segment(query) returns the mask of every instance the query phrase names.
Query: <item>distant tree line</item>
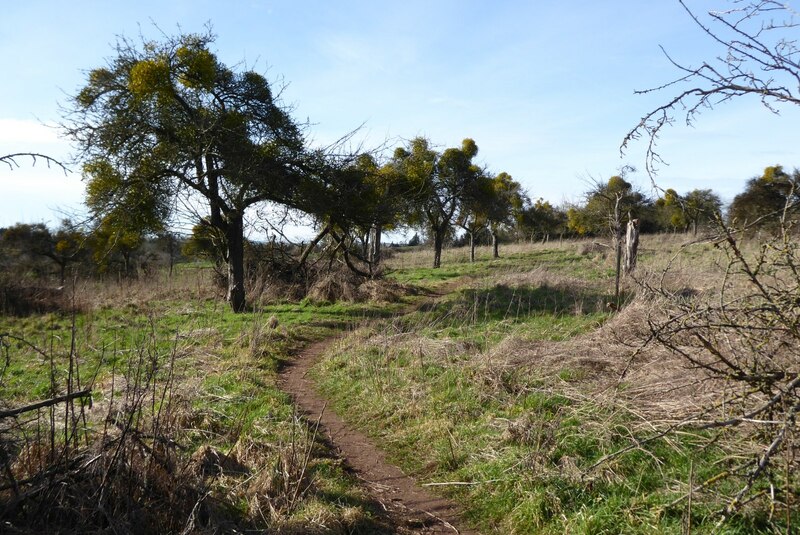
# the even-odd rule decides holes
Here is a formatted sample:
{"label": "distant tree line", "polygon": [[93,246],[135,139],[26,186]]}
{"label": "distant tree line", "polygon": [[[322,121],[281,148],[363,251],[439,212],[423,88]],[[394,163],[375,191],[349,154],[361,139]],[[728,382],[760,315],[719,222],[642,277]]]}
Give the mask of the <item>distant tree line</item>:
{"label": "distant tree line", "polygon": [[[800,203],[800,171],[787,172],[779,165],[766,167],[762,175],[749,179],[743,192],[736,195],[724,214],[720,197],[710,189],[697,189],[681,194],[670,188],[653,199],[620,175],[592,185],[580,203],[556,206],[540,198],[534,201],[508,173],[493,174],[471,163],[479,149],[472,139],[464,139],[462,146],[436,151],[427,139],[417,138],[394,150],[391,156],[382,160],[378,154],[361,154],[341,169],[336,188],[318,194],[320,206],[310,215],[317,234],[306,243],[243,241],[243,271],[253,271],[253,263],[273,258],[268,268],[280,269],[274,249],[294,260],[284,269],[301,270],[324,249],[366,277],[378,275],[384,233],[399,230],[416,230],[411,245],[427,242],[434,250],[434,266],[440,265],[443,246],[469,246],[473,262],[476,245],[492,245],[493,257],[499,256],[499,242],[546,241],[553,237],[592,237],[608,235],[615,204],[625,219],[638,219],[641,232],[697,232],[714,225],[719,217],[726,225],[771,230],[778,229],[784,213],[794,214]],[[53,229],[42,223],[14,225],[0,230],[0,270],[55,280],[63,286],[70,275],[129,277],[145,276],[151,269],[171,267],[177,262],[201,259],[213,262],[227,285],[227,245],[225,236],[209,223],[207,217],[201,217],[187,237],[169,231],[166,210],[158,214],[147,204],[116,203],[111,210],[97,198],[96,183],[90,179],[86,202],[91,211],[103,207],[89,223],[78,225],[66,219]],[[149,199],[151,195],[128,188],[127,193]],[[115,176],[110,168],[98,172],[105,177]]]}
{"label": "distant tree line", "polygon": [[781,165],[765,167],[763,174],[747,181],[744,191],[735,196],[725,212],[719,195],[709,189],[695,189],[682,194],[671,188],[665,190],[656,198],[650,197],[620,176],[613,176],[605,183],[597,183],[585,194],[585,202],[568,207],[566,211],[566,223],[569,230],[577,236],[594,236],[607,233],[610,215],[616,202],[625,218],[638,219],[642,232],[691,232],[695,234],[704,227],[715,226],[718,221],[734,227],[766,230],[776,230],[783,215],[793,216],[797,211],[800,200],[800,171],[796,169],[788,174]]}
{"label": "distant tree line", "polygon": [[180,252],[180,238],[167,232],[145,235],[109,235],[101,225],[91,228],[77,225],[68,220],[64,220],[53,229],[42,223],[19,223],[6,228],[0,228],[0,272],[6,275],[13,274],[17,280],[30,279],[43,279],[52,280],[64,287],[72,276],[91,277],[109,276],[131,278],[146,275],[155,270],[171,266],[177,261],[187,259]]}

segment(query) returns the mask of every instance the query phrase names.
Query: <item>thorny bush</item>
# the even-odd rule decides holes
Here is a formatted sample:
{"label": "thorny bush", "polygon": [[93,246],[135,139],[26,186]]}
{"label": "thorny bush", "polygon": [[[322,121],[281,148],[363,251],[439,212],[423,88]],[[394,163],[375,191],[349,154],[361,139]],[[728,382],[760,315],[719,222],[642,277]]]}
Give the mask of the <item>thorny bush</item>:
{"label": "thorny bush", "polygon": [[721,252],[719,288],[705,298],[687,297],[684,292],[673,292],[664,285],[642,283],[650,295],[668,301],[665,310],[651,312],[649,343],[659,343],[707,378],[719,392],[715,403],[673,427],[684,429],[690,428],[723,435],[736,429],[741,440],[739,450],[732,452],[728,464],[713,477],[689,492],[699,492],[712,486],[726,497],[726,506],[719,512],[723,521],[749,503],[759,499],[771,500],[770,507],[790,511],[799,498],[793,475],[800,465],[797,414],[800,408],[800,246],[790,224],[784,216],[779,234],[760,243],[747,236],[744,229],[736,229],[719,222],[720,233],[712,239]]}

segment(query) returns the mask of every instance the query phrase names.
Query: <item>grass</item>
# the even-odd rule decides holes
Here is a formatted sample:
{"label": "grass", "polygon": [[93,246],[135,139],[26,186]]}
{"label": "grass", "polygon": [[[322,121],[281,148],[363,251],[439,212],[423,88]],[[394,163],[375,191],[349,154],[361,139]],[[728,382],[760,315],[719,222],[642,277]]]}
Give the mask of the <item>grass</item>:
{"label": "grass", "polygon": [[[696,492],[690,513],[684,498],[690,483],[708,481],[730,464],[729,436],[683,433],[652,441],[594,467],[599,460],[657,432],[657,424],[622,387],[619,395],[610,396],[599,385],[607,368],[621,370],[631,349],[598,333],[617,331],[621,319],[604,329],[611,316],[604,305],[609,295],[609,259],[597,254],[582,254],[572,245],[562,249],[552,246],[515,251],[499,261],[486,258],[449,264],[432,282],[418,258],[395,258],[393,276],[402,281],[426,281],[433,289],[458,278],[468,286],[403,318],[358,331],[331,353],[313,370],[320,389],[333,401],[335,409],[387,447],[393,460],[428,484],[456,498],[465,508],[469,519],[485,533],[687,533],[771,533],[786,529],[782,518],[762,506],[747,507],[720,527],[717,511],[726,504],[718,496],[735,493],[735,480],[721,482],[711,491]],[[668,240],[645,250],[639,270],[660,272],[681,244]],[[684,264],[695,269],[714,264],[712,249],[704,247]],[[688,283],[711,284],[711,278],[689,276],[669,282],[679,287]]]}
{"label": "grass", "polygon": [[485,247],[477,248],[476,262],[470,262],[465,249],[444,250],[441,268],[434,269],[429,266],[432,261],[431,251],[422,250],[392,255],[387,262],[389,277],[399,282],[416,284],[433,289],[448,281],[452,281],[463,277],[477,279],[511,272],[516,273],[522,269],[531,271],[540,268],[555,270],[564,275],[576,276],[586,280],[599,280],[613,276],[613,268],[610,263],[600,262],[594,257],[580,252],[585,245],[580,243],[570,243],[562,247],[557,244],[540,246],[512,245],[501,249],[501,257],[496,259],[491,257],[491,248]]}
{"label": "grass", "polygon": [[[315,435],[314,430],[295,414],[290,398],[276,387],[277,370],[305,344],[334,334],[343,325],[391,313],[390,305],[286,303],[260,307],[257,311],[234,315],[226,304],[203,293],[191,295],[163,286],[158,291],[134,284],[147,300],[130,295],[117,301],[107,295],[97,296],[95,304],[73,315],[54,313],[20,318],[0,317],[5,366],[0,367],[3,406],[17,406],[92,385],[95,409],[85,408],[87,437],[106,435],[112,402],[122,411],[131,398],[123,392],[137,383],[145,400],[135,415],[137,429],[149,428],[162,412],[175,420],[175,427],[168,438],[178,444],[185,463],[209,449],[247,467],[247,475],[187,476],[197,488],[207,488],[209,514],[220,523],[281,532],[372,532],[384,530],[373,513],[370,499]],[[26,443],[29,431],[3,426],[0,440]],[[68,511],[53,508],[52,515],[66,515]],[[172,531],[172,527],[162,521],[160,530]],[[157,392],[170,391],[164,402]],[[173,505],[179,517],[181,504]],[[116,287],[109,292],[118,297]],[[121,512],[114,517],[123,522]]]}
{"label": "grass", "polygon": [[[0,333],[5,333],[0,378],[3,405],[15,406],[54,395],[79,371],[81,385],[94,384],[94,414],[85,425],[95,437],[108,422],[112,380],[119,391],[137,380],[149,387],[146,407],[139,411],[146,430],[166,406],[183,461],[189,467],[211,453],[244,466],[247,470],[185,476],[209,495],[206,512],[218,529],[268,530],[275,533],[365,533],[386,531],[366,493],[314,433],[313,426],[297,417],[289,398],[276,387],[277,370],[304,345],[340,332],[344,326],[367,324],[340,342],[313,371],[316,382],[340,415],[370,434],[405,471],[461,502],[470,521],[486,533],[687,533],[773,533],[786,530],[781,511],[770,513],[765,500],[755,501],[718,529],[720,495],[735,491],[736,480],[724,481],[695,493],[691,512],[683,499],[691,484],[709,480],[729,465],[731,435],[683,433],[640,444],[625,455],[611,455],[657,432],[670,419],[668,397],[683,395],[668,383],[684,372],[656,354],[618,383],[632,341],[618,336],[645,321],[646,310],[627,281],[622,301],[631,305],[619,315],[609,310],[614,270],[606,250],[589,242],[501,247],[500,259],[492,259],[488,248],[478,248],[478,261],[469,263],[466,250],[445,250],[442,269],[430,269],[431,251],[393,252],[386,265],[389,279],[445,295],[433,302],[421,295],[396,303],[276,302],[236,315],[208,289],[207,269],[179,267],[174,278],[118,286],[88,283],[79,291],[94,298],[74,316],[50,313],[22,318],[0,317]],[[705,291],[718,283],[711,271],[720,252],[704,244],[682,251],[679,237],[642,238],[641,276],[677,267],[665,282],[675,288]],[[162,402],[155,393],[169,390],[171,397]],[[413,304],[415,312],[399,314]]]}

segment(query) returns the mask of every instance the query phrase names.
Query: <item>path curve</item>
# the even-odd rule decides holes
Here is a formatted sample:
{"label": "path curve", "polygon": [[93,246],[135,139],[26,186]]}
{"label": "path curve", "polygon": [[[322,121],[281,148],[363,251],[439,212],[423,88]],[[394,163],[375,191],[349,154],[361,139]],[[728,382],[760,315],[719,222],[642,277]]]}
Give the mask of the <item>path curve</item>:
{"label": "path curve", "polygon": [[398,533],[479,535],[477,531],[462,527],[459,508],[450,500],[435,495],[418,485],[415,480],[387,461],[386,456],[368,437],[345,422],[327,405],[326,400],[317,393],[308,373],[327,348],[337,341],[339,337],[332,337],[308,346],[283,369],[278,380],[279,387],[292,396],[298,408],[310,422],[320,421],[320,428],[330,443],[367,488],[373,498],[383,506],[393,524],[399,528]]}

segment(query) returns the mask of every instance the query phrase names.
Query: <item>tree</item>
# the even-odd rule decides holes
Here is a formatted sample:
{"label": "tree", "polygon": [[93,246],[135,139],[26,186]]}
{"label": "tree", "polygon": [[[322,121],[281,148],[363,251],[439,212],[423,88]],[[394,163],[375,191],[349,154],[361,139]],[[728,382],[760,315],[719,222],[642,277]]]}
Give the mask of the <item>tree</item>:
{"label": "tree", "polygon": [[539,197],[534,204],[526,203],[518,215],[517,225],[519,230],[525,235],[523,236],[533,242],[537,234],[541,236],[543,241],[547,240],[550,235],[556,233],[563,233],[567,227],[567,213],[562,209],[557,207],[553,207],[549,202]]}
{"label": "tree", "polygon": [[674,231],[679,230],[684,230],[688,225],[685,212],[683,208],[683,199],[674,189],[670,188],[664,191],[664,195],[656,200],[654,204],[656,223],[661,230],[668,229]]}
{"label": "tree", "polygon": [[[715,265],[718,283],[715,294],[705,299],[689,299],[664,282],[667,277],[640,281],[650,299],[657,298],[663,305],[651,307],[647,320],[650,330],[645,345],[654,342],[681,359],[687,369],[694,369],[701,376],[691,380],[716,385],[715,394],[684,419],[672,425],[667,431],[698,432],[714,441],[733,434],[737,439],[725,442],[726,458],[696,469],[706,471],[705,482],[694,488],[726,498],[727,504],[717,512],[722,522],[746,506],[775,512],[773,522],[779,523],[783,514],[777,514],[781,507],[787,510],[785,529],[771,527],[774,533],[792,533],[790,511],[796,511],[797,491],[796,474],[800,464],[800,443],[795,437],[800,406],[800,361],[797,350],[800,345],[800,309],[797,305],[797,294],[800,287],[800,247],[790,231],[790,223],[784,219],[778,231],[750,251],[742,242],[737,231],[720,220],[719,231],[712,241],[721,254]],[[636,438],[637,448],[644,441]]]}
{"label": "tree", "polygon": [[[757,445],[731,455],[731,461],[706,482],[717,486],[731,498],[720,514],[724,520],[762,496],[768,496],[770,510],[783,498],[787,514],[785,532],[790,533],[792,497],[797,487],[792,481],[797,468],[798,443],[794,438],[800,406],[800,382],[796,349],[800,336],[797,300],[798,276],[798,245],[791,232],[792,222],[784,216],[791,205],[795,179],[779,179],[777,185],[761,177],[750,181],[743,197],[731,207],[731,216],[761,223],[766,213],[748,214],[748,196],[753,204],[777,208],[781,196],[785,202],[778,214],[777,236],[762,243],[755,254],[744,253],[738,231],[719,221],[721,239],[714,243],[728,254],[729,261],[720,272],[719,296],[701,304],[671,295],[664,319],[649,322],[653,329],[650,337],[720,384],[719,398],[700,407],[698,420],[708,422],[699,429],[739,429],[744,436],[742,443]],[[738,97],[755,96],[771,111],[776,112],[781,104],[800,105],[800,95],[796,13],[788,4],[775,0],[734,1],[730,10],[709,12],[707,22],[678,0],[702,31],[722,48],[715,59],[708,59],[696,68],[669,59],[680,72],[678,79],[645,92],[679,88],[665,103],[647,113],[622,141],[623,150],[632,139],[648,137],[647,166],[652,177],[661,159],[655,147],[660,130],[681,115],[691,125],[700,111]],[[731,491],[730,479],[743,481],[738,490]]]}
{"label": "tree", "polygon": [[579,234],[597,235],[602,233],[604,229],[611,234],[615,253],[615,300],[619,306],[620,280],[622,257],[623,218],[627,217],[628,221],[636,221],[637,232],[645,229],[645,214],[650,218],[651,201],[624,179],[624,174],[635,169],[625,166],[620,175],[611,177],[607,183],[596,182],[591,190],[587,194],[587,202],[583,208],[577,207],[570,208],[568,212],[568,226]]}
{"label": "tree", "polygon": [[87,183],[86,204],[96,223],[92,233],[95,261],[102,271],[106,271],[111,256],[117,252],[123,257],[123,273],[127,276],[132,275],[133,267],[131,263],[132,254],[144,241],[148,235],[153,235],[164,230],[169,211],[169,193],[160,182],[152,182],[146,177],[140,177],[137,170],[125,177],[106,160],[97,159],[84,165],[84,179]]}
{"label": "tree", "polygon": [[624,178],[625,172],[620,175],[612,176],[607,183],[594,182],[591,188],[585,195],[586,201],[584,205],[571,207],[568,211],[568,228],[579,235],[590,236],[603,235],[609,233],[615,235],[620,232],[622,218],[629,216],[640,220],[649,215],[650,201],[647,197]]}
{"label": "tree", "polygon": [[486,216],[492,240],[493,258],[499,258],[499,247],[498,234],[501,228],[513,226],[524,205],[526,197],[520,184],[514,180],[508,173],[503,172],[490,179],[490,196]]}
{"label": "tree", "polygon": [[[325,236],[329,234],[337,246],[335,253],[340,253],[346,265],[354,272],[361,276],[371,277],[379,254],[379,247],[376,252],[375,243],[380,241],[380,229],[391,222],[390,210],[384,211],[390,201],[381,199],[383,191],[379,168],[373,156],[369,154],[361,154],[346,161],[335,162],[324,174],[327,179],[309,183],[311,189],[304,192],[303,197],[308,200],[304,205],[304,211],[314,216],[318,223],[320,230],[301,255],[301,263],[305,262],[313,247]],[[352,256],[368,265],[368,272],[358,267],[352,260]],[[356,243],[360,239],[362,243],[361,252],[357,251]],[[372,251],[368,250],[372,244]]]}
{"label": "tree", "polygon": [[736,196],[729,207],[728,216],[730,221],[739,225],[752,225],[774,229],[778,227],[785,211],[792,212],[796,210],[800,199],[800,170],[796,170],[790,175],[779,165],[765,168],[763,175],[749,180],[744,191]]}
{"label": "tree", "polygon": [[690,230],[696,235],[699,227],[702,224],[713,222],[717,219],[721,211],[722,203],[718,195],[709,189],[695,189],[683,195],[679,195],[674,189],[670,188],[654,203],[656,223],[661,229],[686,232]]}
{"label": "tree", "polygon": [[483,230],[487,228],[488,220],[488,213],[491,209],[491,204],[493,195],[492,184],[492,177],[482,173],[465,188],[462,199],[462,207],[454,223],[464,230],[469,242],[471,263],[475,261],[476,236]]}
{"label": "tree", "polygon": [[[409,193],[410,187],[397,161],[392,160],[380,165],[373,154],[365,153],[356,157],[352,164],[343,166],[343,172],[349,187],[344,188],[334,183],[326,203],[329,207],[335,205],[340,213],[339,227],[343,229],[348,227],[359,232],[363,238],[364,249],[363,259],[369,266],[371,276],[380,263],[381,257],[381,239],[383,231],[394,228],[401,220],[403,213],[408,212]],[[331,172],[330,176],[337,176],[337,172]]]}
{"label": "tree", "polygon": [[[6,249],[4,256],[9,255],[17,258],[17,263],[30,264],[34,257],[44,257],[55,263],[58,268],[58,275],[61,287],[65,284],[67,272],[69,265],[80,261],[86,249],[86,236],[68,220],[63,220],[58,228],[53,233],[44,223],[30,224],[18,224],[3,230],[0,240]],[[27,256],[28,262],[24,262]]]}
{"label": "tree", "polygon": [[181,249],[182,254],[189,257],[202,259],[212,261],[219,267],[226,263],[226,249],[224,237],[219,231],[210,225],[207,220],[200,220],[202,221],[192,227],[191,233],[184,243]]}
{"label": "tree", "polygon": [[114,56],[102,67],[90,71],[86,84],[72,100],[71,108],[65,116],[64,132],[77,144],[80,157],[90,166],[114,169],[114,180],[105,180],[107,172],[86,174],[90,183],[104,199],[104,205],[112,209],[139,195],[128,192],[150,190],[160,199],[189,199],[185,204],[204,207],[208,224],[224,236],[227,254],[228,288],[227,298],[235,312],[245,309],[244,266],[244,215],[247,208],[264,201],[291,203],[304,169],[306,153],[303,132],[282,106],[264,76],[252,71],[238,72],[220,63],[210,48],[215,36],[208,34],[184,34],[159,42],[147,41],[138,47],[123,38],[118,41]]}
{"label": "tree", "polygon": [[441,254],[445,238],[463,206],[464,194],[480,175],[481,171],[472,161],[479,149],[472,139],[464,139],[460,148],[449,148],[440,154],[431,148],[428,140],[420,137],[411,141],[407,148],[400,148],[395,151],[394,158],[400,166],[411,189],[414,204],[409,215],[409,221],[425,226],[430,233],[434,243],[434,268],[441,267]]}
{"label": "tree", "polygon": [[[300,186],[299,201],[294,207],[313,218],[318,231],[316,236],[303,248],[297,265],[298,269],[304,269],[306,262],[314,248],[327,236],[334,240],[336,247],[334,255],[340,254],[350,269],[362,276],[370,277],[374,266],[368,250],[369,237],[375,230],[375,226],[383,222],[379,209],[380,202],[377,184],[378,165],[372,155],[366,153],[333,158],[317,153],[315,174],[320,180],[304,180]],[[369,264],[369,273],[358,267],[352,261],[352,257],[357,257],[360,261]],[[362,244],[360,253],[356,244],[360,239]]]}
{"label": "tree", "polygon": [[718,219],[722,208],[722,202],[719,196],[710,189],[694,189],[686,194],[683,198],[683,202],[682,206],[685,220],[687,224],[686,231],[691,226],[693,234],[697,234],[698,228],[701,224],[714,222]]}
{"label": "tree", "polygon": [[715,58],[708,58],[696,67],[680,63],[664,52],[670,62],[679,72],[679,76],[672,81],[651,89],[636,91],[640,95],[677,87],[677,92],[663,104],[645,114],[634,128],[623,139],[621,150],[625,149],[631,141],[644,137],[648,139],[646,165],[648,173],[653,176],[659,163],[663,162],[656,147],[659,134],[664,127],[674,123],[677,115],[682,115],[687,124],[692,124],[701,111],[738,97],[753,95],[771,111],[776,112],[781,104],[800,105],[800,64],[797,59],[800,52],[794,31],[798,24],[795,11],[787,4],[776,0],[732,1],[730,10],[708,11],[706,19],[688,7],[684,0],[677,0],[702,31],[723,49]]}

